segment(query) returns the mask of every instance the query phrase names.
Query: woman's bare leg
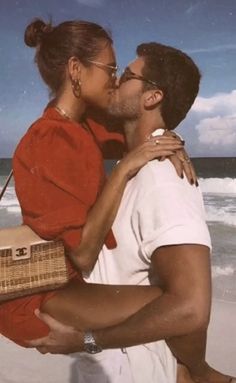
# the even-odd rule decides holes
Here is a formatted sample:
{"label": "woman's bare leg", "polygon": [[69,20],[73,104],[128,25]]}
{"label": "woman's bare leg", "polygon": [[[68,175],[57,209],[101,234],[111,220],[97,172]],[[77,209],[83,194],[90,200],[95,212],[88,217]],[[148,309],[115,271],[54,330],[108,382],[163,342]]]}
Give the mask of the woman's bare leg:
{"label": "woman's bare leg", "polygon": [[155,286],[119,286],[81,283],[77,281],[71,281],[66,287],[62,289],[52,298],[43,304],[40,309],[65,324],[70,325],[77,329],[92,329],[103,328],[121,322],[137,311],[148,303],[162,294],[162,290]]}

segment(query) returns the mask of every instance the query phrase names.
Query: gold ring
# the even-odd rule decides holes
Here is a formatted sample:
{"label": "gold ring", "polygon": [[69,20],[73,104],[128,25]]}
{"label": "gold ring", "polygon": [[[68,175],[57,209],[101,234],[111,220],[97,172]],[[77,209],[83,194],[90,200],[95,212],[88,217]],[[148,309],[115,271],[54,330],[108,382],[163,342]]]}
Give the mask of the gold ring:
{"label": "gold ring", "polygon": [[183,158],[185,159],[180,159],[180,160],[183,164],[184,162],[189,163],[191,162],[189,158]]}
{"label": "gold ring", "polygon": [[186,157],[188,158],[185,158],[185,160],[188,164],[189,163],[191,162],[190,158]]}
{"label": "gold ring", "polygon": [[186,156],[182,159],[183,158],[180,159],[183,164],[185,162],[190,163],[191,162],[190,158]]}

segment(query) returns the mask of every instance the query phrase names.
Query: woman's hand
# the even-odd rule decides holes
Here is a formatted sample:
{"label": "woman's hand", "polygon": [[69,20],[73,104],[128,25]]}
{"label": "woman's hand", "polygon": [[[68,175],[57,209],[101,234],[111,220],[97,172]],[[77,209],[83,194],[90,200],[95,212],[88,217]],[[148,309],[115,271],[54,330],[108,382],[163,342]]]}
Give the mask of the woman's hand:
{"label": "woman's hand", "polygon": [[[198,186],[197,176],[195,170],[187,153],[183,146],[181,146],[183,147],[177,150],[176,150],[174,154],[169,156],[168,157],[168,158],[174,166],[179,177],[183,178],[185,173],[185,175],[188,181],[191,185],[195,185]],[[171,137],[184,144],[184,142],[181,138],[181,137],[176,134],[172,131],[166,130],[165,131],[163,135],[165,137]],[[166,158],[164,157],[163,156],[162,160]]]}
{"label": "woman's hand", "polygon": [[182,178],[184,177],[184,173],[190,185],[194,185],[198,186],[197,176],[195,170],[187,153],[183,147],[182,149],[178,150],[177,150],[175,154],[168,157],[168,158],[171,162],[175,168],[178,175]]}
{"label": "woman's hand", "polygon": [[159,159],[173,156],[175,162],[176,152],[182,150],[183,146],[182,142],[174,137],[159,136],[157,137],[152,137],[147,141],[144,144],[140,145],[126,154],[124,158],[120,161],[116,167],[129,179],[135,175],[145,164],[151,160],[155,159]]}

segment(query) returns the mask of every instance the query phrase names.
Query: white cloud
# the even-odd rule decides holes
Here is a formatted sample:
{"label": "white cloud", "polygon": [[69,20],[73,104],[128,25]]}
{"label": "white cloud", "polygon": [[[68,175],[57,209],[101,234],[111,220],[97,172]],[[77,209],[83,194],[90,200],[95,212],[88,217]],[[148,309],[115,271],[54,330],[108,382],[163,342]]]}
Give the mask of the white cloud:
{"label": "white cloud", "polygon": [[226,115],[230,115],[235,114],[236,108],[236,90],[234,90],[230,93],[219,93],[209,98],[199,97],[198,96],[196,100],[192,107],[192,111],[202,114]]}
{"label": "white cloud", "polygon": [[210,145],[211,148],[219,146],[222,149],[223,146],[231,147],[235,147],[235,154],[236,152],[236,115],[232,116],[225,116],[223,117],[219,116],[208,118],[203,119],[197,124],[196,129],[198,133],[198,139],[201,144]]}
{"label": "white cloud", "polygon": [[208,98],[198,97],[192,107],[188,117],[186,119],[181,125],[181,133],[185,137],[190,155],[197,156],[236,156],[236,89],[228,93],[220,93]]}
{"label": "white cloud", "polygon": [[85,6],[92,7],[101,7],[105,4],[105,0],[76,0],[78,4],[87,5]]}
{"label": "white cloud", "polygon": [[195,126],[197,131],[199,144],[208,145],[209,150],[214,150],[219,151],[231,149],[235,148],[235,154],[236,152],[236,101],[236,89],[229,93],[223,93],[217,94],[209,98],[198,97],[193,105],[192,110],[195,114],[198,121]]}

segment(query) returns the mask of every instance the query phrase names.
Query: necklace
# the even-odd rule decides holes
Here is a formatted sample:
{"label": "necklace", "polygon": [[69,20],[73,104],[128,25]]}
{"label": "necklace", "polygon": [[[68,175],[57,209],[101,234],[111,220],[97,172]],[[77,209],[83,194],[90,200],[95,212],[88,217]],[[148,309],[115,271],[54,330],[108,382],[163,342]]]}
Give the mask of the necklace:
{"label": "necklace", "polygon": [[[64,109],[63,109],[58,106],[54,106],[54,107],[62,116],[68,120],[73,121],[74,121],[72,117],[68,114],[66,113]],[[91,133],[91,128],[90,130],[88,123],[86,121],[82,121],[84,122],[81,122],[82,127],[87,131],[90,133]]]}
{"label": "necklace", "polygon": [[69,120],[73,120],[71,116],[65,112],[66,111],[58,106],[53,107],[65,118]]}

